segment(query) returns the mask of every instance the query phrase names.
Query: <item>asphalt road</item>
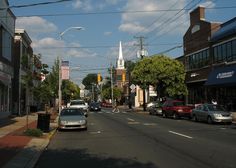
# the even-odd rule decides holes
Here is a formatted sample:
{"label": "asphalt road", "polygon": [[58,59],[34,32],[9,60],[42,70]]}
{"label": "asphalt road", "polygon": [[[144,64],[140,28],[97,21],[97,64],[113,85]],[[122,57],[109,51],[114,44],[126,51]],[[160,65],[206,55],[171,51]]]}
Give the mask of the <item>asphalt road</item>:
{"label": "asphalt road", "polygon": [[41,168],[53,167],[58,168],[62,167],[106,168],[236,168],[236,125],[209,125],[205,123],[197,123],[186,120],[175,120],[135,113],[127,112],[113,113],[108,110],[103,110],[100,112],[93,112],[89,114],[88,120],[89,122],[87,131],[69,131],[57,132],[50,143],[48,147],[41,156],[36,167]]}

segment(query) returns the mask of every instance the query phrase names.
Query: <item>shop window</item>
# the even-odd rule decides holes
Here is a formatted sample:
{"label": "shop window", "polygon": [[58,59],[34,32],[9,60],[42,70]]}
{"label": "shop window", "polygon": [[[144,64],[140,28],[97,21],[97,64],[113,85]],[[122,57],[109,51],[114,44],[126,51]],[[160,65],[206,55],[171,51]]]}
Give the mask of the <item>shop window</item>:
{"label": "shop window", "polygon": [[232,61],[232,42],[228,42],[227,45],[227,61]]}
{"label": "shop window", "polygon": [[233,40],[232,43],[232,59],[235,60],[236,60],[236,40]]}
{"label": "shop window", "polygon": [[218,54],[216,63],[217,62],[221,62],[222,60],[222,46],[220,45],[221,46],[217,46],[217,52]]}
{"label": "shop window", "polygon": [[227,47],[226,49],[226,44],[223,44],[222,47],[222,61],[226,60],[227,58],[227,49],[226,51]]}

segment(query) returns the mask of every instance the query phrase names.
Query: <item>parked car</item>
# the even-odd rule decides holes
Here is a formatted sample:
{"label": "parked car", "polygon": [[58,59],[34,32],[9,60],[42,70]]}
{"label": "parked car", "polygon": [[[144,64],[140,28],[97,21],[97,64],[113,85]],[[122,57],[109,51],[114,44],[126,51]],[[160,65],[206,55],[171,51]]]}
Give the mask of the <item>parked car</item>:
{"label": "parked car", "polygon": [[76,108],[83,109],[84,113],[84,114],[87,118],[88,114],[88,105],[84,100],[80,99],[76,100],[72,100],[69,104],[69,108],[70,107]]}
{"label": "parked car", "polygon": [[89,106],[89,110],[92,111],[101,111],[101,104],[98,102],[91,102]]}
{"label": "parked car", "polygon": [[185,105],[183,101],[177,100],[166,100],[164,104],[162,106],[162,116],[165,117],[174,117],[172,118],[177,119],[181,117],[186,117],[191,118],[191,114],[193,107]]}
{"label": "parked car", "polygon": [[59,116],[58,125],[59,130],[64,129],[87,129],[87,120],[82,109],[76,108],[64,108],[61,112]]}
{"label": "parked car", "polygon": [[152,101],[146,104],[147,109],[148,108],[153,106],[158,102],[154,101]]}
{"label": "parked car", "polygon": [[150,115],[162,115],[162,107],[161,103],[156,102],[156,103],[146,109],[148,109]]}
{"label": "parked car", "polygon": [[102,102],[101,106],[102,104],[102,107],[112,108],[112,103],[107,102],[103,101],[105,102]]}
{"label": "parked car", "polygon": [[222,106],[213,104],[203,104],[199,105],[195,108],[192,111],[192,119],[195,121],[205,121],[210,124],[215,122],[216,123],[221,123],[219,122],[228,123],[232,123],[232,120],[233,118],[231,113],[226,111]]}

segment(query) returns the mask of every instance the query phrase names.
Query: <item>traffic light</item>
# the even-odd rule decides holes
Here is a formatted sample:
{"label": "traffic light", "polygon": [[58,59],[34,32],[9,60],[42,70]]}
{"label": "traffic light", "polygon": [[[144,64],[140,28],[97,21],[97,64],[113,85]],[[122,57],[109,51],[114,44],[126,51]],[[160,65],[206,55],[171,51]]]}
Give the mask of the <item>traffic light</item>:
{"label": "traffic light", "polygon": [[99,84],[101,81],[101,74],[99,72],[97,75],[97,83]]}
{"label": "traffic light", "polygon": [[122,74],[122,82],[125,82],[126,80],[126,73],[124,71]]}

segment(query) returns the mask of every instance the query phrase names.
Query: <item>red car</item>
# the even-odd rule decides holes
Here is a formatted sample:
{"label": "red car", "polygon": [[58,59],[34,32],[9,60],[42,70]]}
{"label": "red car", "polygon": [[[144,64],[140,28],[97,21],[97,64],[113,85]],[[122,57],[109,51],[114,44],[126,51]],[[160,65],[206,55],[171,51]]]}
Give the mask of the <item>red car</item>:
{"label": "red car", "polygon": [[167,100],[162,106],[162,116],[165,117],[174,117],[172,118],[177,119],[181,117],[186,117],[191,118],[191,114],[193,107],[184,105],[184,102],[179,100]]}

